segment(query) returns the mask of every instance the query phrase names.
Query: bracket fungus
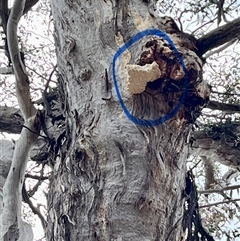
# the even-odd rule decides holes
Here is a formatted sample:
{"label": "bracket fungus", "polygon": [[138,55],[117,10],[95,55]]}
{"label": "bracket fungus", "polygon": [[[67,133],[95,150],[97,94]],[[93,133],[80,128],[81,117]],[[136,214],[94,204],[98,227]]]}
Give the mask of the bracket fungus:
{"label": "bracket fungus", "polygon": [[127,83],[129,92],[133,94],[138,94],[143,92],[146,88],[147,83],[150,82],[154,81],[159,78],[161,77],[161,72],[157,63],[154,61],[153,63],[144,65],[145,66],[135,65],[127,65],[128,78],[128,82]]}

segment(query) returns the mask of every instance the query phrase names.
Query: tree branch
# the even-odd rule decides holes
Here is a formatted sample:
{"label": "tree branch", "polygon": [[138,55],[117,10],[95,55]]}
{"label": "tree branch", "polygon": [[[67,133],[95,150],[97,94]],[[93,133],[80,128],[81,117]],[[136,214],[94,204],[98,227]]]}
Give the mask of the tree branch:
{"label": "tree branch", "polygon": [[233,21],[226,24],[215,29],[198,39],[197,42],[198,52],[197,52],[199,56],[201,56],[211,49],[216,48],[230,41],[235,38],[239,38],[240,34],[240,18],[238,18]]}
{"label": "tree branch", "polygon": [[23,15],[27,13],[36,3],[38,3],[39,0],[26,0],[25,5],[23,12]]}
{"label": "tree branch", "polygon": [[199,208],[205,208],[218,205],[220,204],[229,203],[240,201],[240,199],[233,199],[231,200],[227,200],[219,202],[217,202],[213,203],[200,206]]}
{"label": "tree branch", "polygon": [[[19,139],[16,144],[13,158],[10,170],[3,188],[3,212],[2,217],[5,217],[2,220],[2,229],[0,233],[3,235],[8,232],[10,226],[17,220],[18,222],[18,229],[20,229],[20,236],[19,241],[27,240],[31,241],[31,239],[26,239],[26,232],[25,234],[22,228],[21,211],[22,195],[21,195],[24,176],[25,172],[30,151],[33,144],[37,139],[38,136],[34,134],[25,128],[23,128]],[[26,123],[30,129],[34,129],[37,133],[40,129],[40,122],[37,114],[37,117],[29,118]]]}
{"label": "tree branch", "polygon": [[0,106],[0,132],[4,132],[16,134],[20,134],[24,121],[21,113],[19,109],[12,107],[8,107]]}
{"label": "tree branch", "polygon": [[206,106],[206,108],[209,108],[213,110],[219,110],[229,113],[240,113],[240,105],[238,104],[234,104],[226,103],[215,101],[209,101]]}
{"label": "tree branch", "polygon": [[[7,25],[9,13],[8,4],[8,0],[1,0],[0,3],[0,17],[2,21],[2,24],[4,32],[5,34],[7,31]],[[39,0],[26,0],[23,12],[23,15],[27,13],[36,3],[38,3]]]}
{"label": "tree branch", "polygon": [[216,189],[200,190],[197,192],[200,194],[204,194],[219,193],[224,193],[222,192],[230,190],[239,189],[240,187],[240,185],[233,185],[231,186],[227,186],[220,189]]}
{"label": "tree branch", "polygon": [[5,75],[13,74],[13,70],[11,66],[9,67],[1,67],[0,70],[0,76],[2,73],[2,75],[6,74]]}
{"label": "tree branch", "polygon": [[217,13],[218,17],[218,23],[219,25],[222,19],[223,14],[224,16],[223,4],[224,6],[224,0],[219,0],[218,3],[218,9]]}
{"label": "tree branch", "polygon": [[4,33],[6,33],[7,24],[9,12],[8,7],[8,0],[1,0],[0,3],[0,17],[2,21],[1,20],[1,24],[3,28]]}
{"label": "tree branch", "polygon": [[44,232],[45,232],[45,231],[47,224],[47,223],[40,210],[36,207],[35,207],[30,199],[26,190],[25,185],[23,185],[22,193],[23,197],[23,201],[28,204],[34,214],[36,214],[39,218],[41,222]]}
{"label": "tree branch", "polygon": [[28,173],[26,173],[25,176],[27,178],[38,180],[44,181],[42,180],[47,180],[50,178],[46,176],[42,176],[32,175]]}
{"label": "tree branch", "polygon": [[195,131],[193,134],[193,141],[191,145],[191,154],[194,155],[201,156],[205,156],[211,158],[211,161],[216,161],[224,165],[233,167],[237,168],[240,164],[239,155],[240,157],[240,146],[236,145],[238,143],[235,143],[233,139],[231,142],[227,142],[228,138],[227,133],[221,133],[216,131],[216,135],[215,137],[214,133],[210,136],[204,131]]}
{"label": "tree branch", "polygon": [[36,110],[34,106],[31,101],[30,91],[29,84],[28,76],[27,76],[24,64],[22,62],[18,45],[17,30],[18,23],[22,15],[23,10],[25,5],[25,0],[20,1],[15,1],[12,7],[7,26],[7,39],[9,51],[13,67],[16,80],[16,93],[20,109],[22,113],[25,120],[35,115],[36,114]]}
{"label": "tree branch", "polygon": [[204,156],[200,158],[204,161],[205,180],[205,186],[204,184],[205,189],[210,189],[211,185],[214,183],[215,183],[214,172],[214,167],[213,162],[210,160],[211,159],[205,156]]}
{"label": "tree branch", "polygon": [[232,39],[232,40],[226,43],[222,46],[214,50],[210,51],[205,55],[205,59],[209,58],[211,55],[219,53],[229,47],[234,43],[235,43],[237,39]]}
{"label": "tree branch", "polygon": [[[10,227],[14,227],[14,231],[20,234],[18,241],[32,241],[33,237],[30,233],[32,230],[30,225],[23,222],[21,216],[22,194],[23,181],[30,151],[34,143],[38,138],[42,123],[42,112],[36,110],[31,100],[28,76],[27,76],[24,65],[21,60],[18,44],[17,31],[18,24],[23,12],[25,4],[25,0],[15,0],[10,13],[7,25],[7,42],[16,80],[16,94],[19,106],[25,122],[24,125],[28,128],[23,128],[19,139],[16,144],[11,166],[10,170],[3,188],[3,210],[0,231],[1,235],[9,237],[12,240]],[[28,227],[26,230],[24,225]]]}

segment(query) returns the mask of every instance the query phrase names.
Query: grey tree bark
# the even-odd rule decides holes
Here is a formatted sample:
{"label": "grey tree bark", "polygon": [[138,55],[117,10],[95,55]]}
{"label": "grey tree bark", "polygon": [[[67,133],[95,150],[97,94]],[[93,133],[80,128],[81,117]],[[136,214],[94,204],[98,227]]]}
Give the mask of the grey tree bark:
{"label": "grey tree bark", "polygon": [[[184,232],[188,226],[184,209],[187,205],[190,211],[188,219],[195,210],[197,197],[196,192],[186,189],[194,186],[190,173],[186,174],[186,161],[189,151],[188,143],[191,142],[191,153],[195,152],[204,157],[210,156],[204,151],[207,141],[213,151],[215,159],[219,157],[229,165],[238,166],[239,144],[234,142],[234,146],[228,143],[229,135],[220,138],[199,132],[194,134],[195,142],[190,137],[192,126],[204,105],[214,109],[238,111],[239,105],[208,102],[209,92],[207,85],[202,81],[202,55],[214,48],[222,45],[238,37],[239,18],[206,34],[197,40],[193,36],[181,32],[174,21],[167,17],[159,18],[152,1],[136,0],[67,1],[52,0],[52,5],[58,66],[59,94],[50,96],[43,96],[41,102],[45,108],[45,117],[41,116],[44,112],[36,111],[31,101],[27,77],[20,59],[16,36],[17,24],[22,14],[26,13],[38,0],[18,1],[9,12],[7,0],[0,3],[0,11],[4,33],[8,37],[8,51],[17,81],[17,94],[21,112],[12,108],[1,108],[0,123],[0,130],[15,133],[22,131],[22,141],[18,142],[8,177],[4,171],[3,193],[1,189],[1,201],[6,205],[0,206],[3,222],[4,240],[9,238],[23,240],[28,238],[21,221],[21,189],[28,155],[41,127],[46,137],[41,136],[38,140],[45,149],[38,155],[32,149],[31,158],[37,161],[47,160],[53,169],[49,190],[48,201],[49,211],[47,233],[48,240],[183,240],[185,236]],[[1,171],[10,167],[9,163],[1,166]],[[21,175],[15,175],[16,167]],[[10,117],[11,124],[5,120]],[[191,234],[192,228],[187,233]]]}
{"label": "grey tree bark", "polygon": [[[191,127],[200,110],[199,105],[203,105],[208,98],[208,91],[204,83],[200,85],[202,64],[201,58],[195,53],[196,47],[195,39],[180,32],[175,23],[169,18],[158,18],[148,1],[131,0],[115,1],[65,1],[53,0],[52,5],[52,12],[55,25],[55,37],[61,100],[65,129],[58,137],[56,158],[50,183],[48,200],[49,210],[47,238],[51,240],[179,240],[183,237],[183,220],[186,165],[188,154],[187,142]],[[163,38],[152,35],[144,37],[123,52],[116,61],[116,80],[122,97],[122,101],[133,118],[127,116],[115,91],[112,72],[114,55],[124,44],[141,31],[154,28],[166,32],[180,53],[178,57],[171,46]],[[161,117],[165,118],[161,124],[151,126],[147,120],[155,120]],[[145,126],[134,123],[134,118],[147,121]],[[186,72],[179,62],[181,55],[186,66]],[[176,113],[172,113],[182,100],[182,105]],[[188,91],[186,91],[185,80],[187,80]],[[153,76],[145,81],[148,75]]]}

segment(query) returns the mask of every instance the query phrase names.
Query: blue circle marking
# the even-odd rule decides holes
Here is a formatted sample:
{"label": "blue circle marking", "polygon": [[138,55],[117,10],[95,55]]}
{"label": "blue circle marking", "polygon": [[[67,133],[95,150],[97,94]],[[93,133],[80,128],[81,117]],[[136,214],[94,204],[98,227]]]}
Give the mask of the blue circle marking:
{"label": "blue circle marking", "polygon": [[[121,47],[118,50],[113,57],[112,70],[113,80],[117,96],[121,106],[124,112],[129,119],[133,122],[138,125],[150,127],[159,125],[170,119],[175,115],[176,115],[182,105],[187,93],[187,87],[188,83],[187,78],[187,70],[185,64],[181,55],[178,51],[173,42],[167,34],[157,29],[147,29],[137,34],[129,40]],[[172,48],[174,53],[177,57],[180,63],[181,64],[185,74],[184,77],[184,90],[179,102],[175,108],[171,111],[165,115],[159,118],[154,120],[142,119],[136,117],[131,114],[125,105],[118,87],[116,75],[116,62],[119,57],[130,47],[136,42],[140,40],[142,38],[149,35],[153,35],[164,38],[169,44]]]}

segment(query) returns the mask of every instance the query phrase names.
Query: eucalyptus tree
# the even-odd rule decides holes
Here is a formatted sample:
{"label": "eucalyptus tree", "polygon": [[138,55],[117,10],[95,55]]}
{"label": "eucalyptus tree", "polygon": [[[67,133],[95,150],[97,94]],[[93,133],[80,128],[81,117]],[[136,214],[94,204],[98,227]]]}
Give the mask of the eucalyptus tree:
{"label": "eucalyptus tree", "polygon": [[[29,225],[22,221],[21,214],[22,190],[27,163],[29,156],[38,162],[46,162],[52,169],[49,179],[47,222],[43,219],[47,240],[195,240],[200,237],[204,240],[214,240],[201,224],[199,212],[197,191],[192,172],[187,170],[187,160],[190,154],[198,154],[206,159],[213,154],[215,159],[221,158],[224,163],[235,167],[239,166],[239,156],[238,134],[231,141],[236,145],[229,145],[223,137],[223,129],[215,133],[213,128],[208,132],[198,131],[193,132],[193,128],[204,107],[222,110],[226,108],[234,112],[239,111],[239,105],[219,102],[209,100],[212,87],[203,79],[203,66],[206,62],[206,57],[212,50],[234,42],[239,38],[240,19],[237,18],[205,33],[194,35],[183,32],[171,17],[159,17],[159,13],[154,1],[146,0],[134,0],[68,1],[52,0],[51,5],[51,12],[53,19],[57,66],[52,69],[57,72],[57,88],[48,94],[48,89],[52,72],[40,100],[33,102],[29,86],[30,81],[23,58],[23,51],[18,48],[17,26],[20,19],[37,1],[15,1],[9,10],[8,1],[4,0],[1,4],[1,15],[3,30],[6,40],[4,45],[9,61],[7,72],[13,70],[20,115],[15,115],[17,109],[2,107],[3,119],[1,126],[2,131],[21,133],[16,145],[9,172],[5,172],[2,195],[1,232],[2,240],[32,240]],[[223,10],[223,0],[218,6],[218,24],[226,17]],[[30,153],[32,146],[40,142],[39,153]],[[206,152],[206,147],[210,148],[211,155]],[[238,133],[237,125],[236,128],[230,133]],[[7,164],[2,166],[2,170],[7,169]],[[38,109],[36,103],[44,107]]]}

